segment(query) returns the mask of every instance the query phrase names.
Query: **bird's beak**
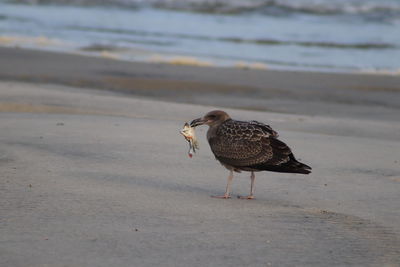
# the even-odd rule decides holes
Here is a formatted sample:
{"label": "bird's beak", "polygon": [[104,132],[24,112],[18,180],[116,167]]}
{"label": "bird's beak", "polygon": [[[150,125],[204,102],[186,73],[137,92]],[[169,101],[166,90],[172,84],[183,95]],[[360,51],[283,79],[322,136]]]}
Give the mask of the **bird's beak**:
{"label": "bird's beak", "polygon": [[205,124],[205,122],[203,118],[199,118],[192,120],[190,123],[190,127],[194,127],[199,126]]}

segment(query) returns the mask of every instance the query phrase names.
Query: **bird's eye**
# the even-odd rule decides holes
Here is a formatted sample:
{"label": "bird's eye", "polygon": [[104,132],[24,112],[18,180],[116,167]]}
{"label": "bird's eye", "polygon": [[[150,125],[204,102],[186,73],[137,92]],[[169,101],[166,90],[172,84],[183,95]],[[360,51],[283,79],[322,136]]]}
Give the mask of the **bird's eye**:
{"label": "bird's eye", "polygon": [[216,115],[209,115],[208,117],[211,119],[215,119],[216,117]]}

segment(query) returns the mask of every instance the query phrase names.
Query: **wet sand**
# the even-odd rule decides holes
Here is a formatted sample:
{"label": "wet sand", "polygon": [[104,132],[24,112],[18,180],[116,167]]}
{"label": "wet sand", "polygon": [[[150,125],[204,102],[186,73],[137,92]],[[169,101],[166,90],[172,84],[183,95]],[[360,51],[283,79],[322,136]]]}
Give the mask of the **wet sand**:
{"label": "wet sand", "polygon": [[[303,266],[397,266],[400,262],[400,158],[400,127],[398,119],[398,77],[281,72],[232,69],[222,69],[121,62],[102,59],[23,50],[1,49],[2,60],[0,66],[0,123],[1,127],[0,144],[0,266],[9,266]],[[223,107],[234,117],[245,120],[255,119],[270,124],[293,149],[297,157],[314,168],[309,176],[263,172],[256,175],[256,199],[252,201],[235,199],[219,200],[209,197],[224,192],[227,171],[214,160],[205,139],[206,127],[198,128],[200,151],[191,160],[187,156],[187,144],[177,132],[185,121],[198,117],[211,109]],[[247,172],[234,177],[233,196],[247,194],[250,182]],[[280,99],[297,105],[284,107],[274,103]],[[225,100],[226,96],[237,100],[235,105]],[[310,96],[313,91],[319,93],[318,101]],[[351,101],[338,101],[346,95]],[[259,86],[270,79],[269,85]]]}
{"label": "wet sand", "polygon": [[382,120],[393,120],[398,121],[398,115],[400,111],[400,76],[356,74],[336,74],[229,68],[203,67],[164,64],[136,63],[119,61],[110,59],[9,48],[0,48],[0,79],[24,81],[42,83],[53,83],[73,86],[117,91],[140,97],[150,97],[154,99],[176,102],[218,106],[249,110],[268,111],[291,114],[320,115],[332,117],[368,118]]}

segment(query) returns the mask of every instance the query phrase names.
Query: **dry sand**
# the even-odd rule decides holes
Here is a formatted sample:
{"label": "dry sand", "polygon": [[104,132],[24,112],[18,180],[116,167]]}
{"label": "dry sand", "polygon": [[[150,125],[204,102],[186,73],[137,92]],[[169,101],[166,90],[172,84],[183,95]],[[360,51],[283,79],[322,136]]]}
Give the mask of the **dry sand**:
{"label": "dry sand", "polygon": [[[398,100],[398,77],[314,74],[249,70],[203,68],[120,62],[101,59],[22,50],[0,49],[0,54],[8,61],[0,61],[0,128],[0,266],[298,266],[400,266],[400,132]],[[270,124],[293,149],[297,157],[314,168],[309,176],[263,172],[256,176],[256,200],[217,200],[209,197],[224,192],[227,173],[214,159],[205,140],[206,127],[197,129],[201,150],[192,160],[187,157],[187,145],[178,132],[184,122],[197,117],[216,107],[159,101],[165,99],[169,101],[208,104],[204,89],[214,92],[209,103],[232,108],[223,108],[237,119],[255,119]],[[232,195],[248,194],[250,181],[247,172],[235,176]],[[258,102],[276,112],[233,109],[222,97],[230,96],[238,102],[240,109]],[[106,69],[112,77],[123,76],[129,81],[111,87],[112,83],[105,83]],[[274,103],[275,98],[298,106],[285,108],[285,113],[278,113],[280,105]],[[350,102],[341,102],[324,96],[331,95],[349,96]],[[263,89],[260,82],[269,76],[272,86]],[[320,95],[320,101],[308,100],[313,91]],[[333,81],[324,89],[317,79]],[[357,99],[357,88],[369,85],[371,90],[359,91]],[[181,99],[175,91],[185,91],[187,95]],[[286,85],[291,94],[280,94]],[[359,85],[349,78],[360,77]],[[278,97],[266,97],[275,90]],[[132,95],[120,94],[121,90],[129,91]],[[230,94],[229,87],[239,88]],[[337,90],[328,90],[329,86],[337,86]],[[77,88],[79,80],[85,88]],[[313,110],[320,104],[322,110]],[[215,92],[209,88],[221,88]],[[149,91],[155,93],[152,100]]]}

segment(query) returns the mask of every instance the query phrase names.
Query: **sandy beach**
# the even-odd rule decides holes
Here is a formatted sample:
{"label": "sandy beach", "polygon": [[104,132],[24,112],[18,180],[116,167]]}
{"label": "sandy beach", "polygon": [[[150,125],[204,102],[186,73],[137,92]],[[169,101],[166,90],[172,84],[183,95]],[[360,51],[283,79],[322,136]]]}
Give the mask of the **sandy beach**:
{"label": "sandy beach", "polygon": [[[166,64],[125,62],[110,59],[13,48],[0,48],[0,266],[270,266],[399,266],[400,258],[400,76],[369,74],[343,74],[205,67]],[[256,200],[217,200],[209,196],[223,193],[228,173],[213,157],[205,138],[206,126],[197,129],[201,150],[191,160],[187,155],[187,144],[178,131],[184,123],[216,108],[223,109],[236,119],[261,121],[272,126],[301,160],[314,168],[309,176],[263,172],[256,176]],[[250,184],[249,173],[236,174],[233,183],[233,196],[247,194]]]}

